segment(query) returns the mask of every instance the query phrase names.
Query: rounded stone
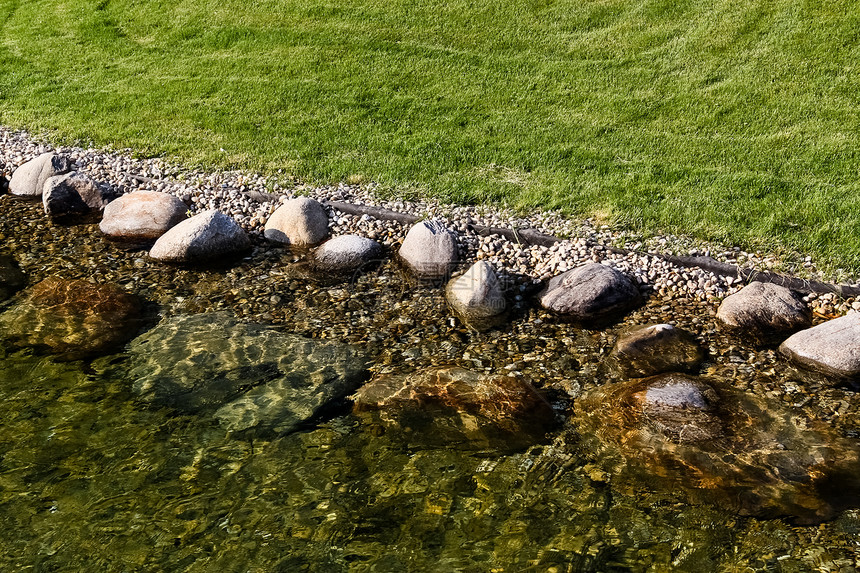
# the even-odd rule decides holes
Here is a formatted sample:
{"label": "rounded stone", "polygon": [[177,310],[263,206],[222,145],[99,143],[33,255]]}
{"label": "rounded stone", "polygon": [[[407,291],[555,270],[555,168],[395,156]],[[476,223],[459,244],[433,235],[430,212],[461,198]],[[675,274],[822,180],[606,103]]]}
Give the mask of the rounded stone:
{"label": "rounded stone", "polygon": [[269,218],[264,228],[264,235],[268,240],[300,246],[312,245],[323,242],[329,235],[327,210],[317,201],[308,197],[297,197],[286,202],[277,209]]}
{"label": "rounded stone", "polygon": [[637,306],[642,299],[636,286],[620,271],[599,263],[590,263],[551,278],[546,289],[540,294],[540,304],[547,310],[578,321],[600,321],[613,318]]}
{"label": "rounded stone", "polygon": [[185,220],[171,228],[157,240],[150,251],[149,256],[154,259],[167,262],[201,262],[210,261],[226,255],[231,255],[249,249],[251,244],[247,235],[232,218],[215,210],[208,210]]}
{"label": "rounded stone", "polygon": [[49,178],[69,172],[72,164],[70,159],[65,156],[47,152],[23,164],[16,169],[9,182],[9,192],[14,195],[32,197],[38,197],[42,195],[45,183]]}
{"label": "rounded stone", "polygon": [[457,236],[440,221],[430,220],[419,222],[410,229],[399,250],[399,256],[406,266],[420,278],[429,279],[440,279],[449,275],[459,259]]}
{"label": "rounded stone", "polygon": [[667,324],[657,324],[633,327],[621,333],[610,355],[610,363],[622,377],[643,377],[671,371],[686,371],[695,368],[704,359],[704,351],[690,332]]}
{"label": "rounded stone", "polygon": [[181,200],[166,193],[150,191],[137,191],[122,196],[105,207],[103,217],[99,227],[102,233],[113,239],[147,241],[156,239],[186,218],[187,208]]}
{"label": "rounded stone", "polygon": [[799,365],[839,378],[857,378],[860,374],[860,314],[855,313],[830,320],[811,328],[796,333],[784,341],[779,348],[780,352]]}
{"label": "rounded stone", "polygon": [[473,265],[462,275],[449,281],[446,290],[447,299],[456,312],[467,319],[479,319],[494,316],[504,312],[506,308],[506,302],[500,282],[492,264],[486,261],[478,261]]}
{"label": "rounded stone", "polygon": [[343,235],[330,239],[312,252],[312,261],[314,270],[340,273],[353,271],[382,257],[383,248],[379,243],[371,239],[354,235]]}
{"label": "rounded stone", "polygon": [[717,318],[728,327],[750,335],[768,340],[777,339],[782,335],[811,326],[811,313],[805,304],[788,288],[771,283],[753,282],[734,294],[727,297],[721,304],[717,312]]}

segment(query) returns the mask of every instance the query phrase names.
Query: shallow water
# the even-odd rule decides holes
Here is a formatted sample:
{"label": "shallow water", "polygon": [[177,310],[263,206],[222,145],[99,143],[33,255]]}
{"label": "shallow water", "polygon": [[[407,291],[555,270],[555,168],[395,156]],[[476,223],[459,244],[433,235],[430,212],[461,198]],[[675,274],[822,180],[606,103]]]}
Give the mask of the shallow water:
{"label": "shallow water", "polygon": [[[187,270],[148,263],[134,265],[143,256],[103,242],[92,227],[47,227],[27,238],[29,208],[15,204],[23,219],[2,219],[4,237],[14,237],[16,257],[32,283],[51,274],[116,281],[147,299],[150,320],[220,308],[293,334],[349,342],[371,353],[374,372],[410,373],[445,364],[478,370],[520,372],[546,393],[558,414],[558,423],[542,440],[514,450],[438,443],[425,423],[393,425],[351,413],[346,404],[292,433],[229,433],[211,418],[145,402],[133,391],[134,381],[123,369],[125,346],[106,357],[66,362],[28,350],[0,350],[0,515],[5,537],[0,544],[0,570],[31,571],[496,571],[854,571],[860,557],[860,512],[849,508],[821,525],[798,526],[787,520],[739,516],[733,507],[649,480],[649,474],[608,463],[575,420],[575,404],[585,392],[619,381],[601,365],[623,323],[601,332],[581,330],[524,305],[513,310],[509,326],[485,333],[473,333],[452,318],[437,288],[408,286],[390,263],[350,283],[324,286],[290,274],[291,253],[261,247],[246,260],[219,270]],[[757,350],[716,330],[708,305],[653,300],[624,320],[628,324],[669,319],[693,331],[712,351],[702,373],[785,407],[793,428],[821,424],[840,439],[858,441],[857,393],[823,385],[791,369],[771,350]]]}

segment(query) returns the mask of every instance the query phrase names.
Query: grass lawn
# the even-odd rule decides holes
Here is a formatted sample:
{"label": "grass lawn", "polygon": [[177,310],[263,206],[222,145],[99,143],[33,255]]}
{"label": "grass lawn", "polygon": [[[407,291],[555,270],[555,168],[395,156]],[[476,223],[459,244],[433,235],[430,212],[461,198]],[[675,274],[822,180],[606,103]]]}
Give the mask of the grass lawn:
{"label": "grass lawn", "polygon": [[813,255],[821,265],[860,271],[860,4],[854,0],[449,0],[133,0],[0,0],[0,124],[50,132],[57,141],[128,147],[194,164],[284,171],[314,183],[360,177],[402,190],[416,190],[459,202],[502,203],[525,210],[541,207],[623,223],[642,230],[678,232],[748,247],[795,250]]}

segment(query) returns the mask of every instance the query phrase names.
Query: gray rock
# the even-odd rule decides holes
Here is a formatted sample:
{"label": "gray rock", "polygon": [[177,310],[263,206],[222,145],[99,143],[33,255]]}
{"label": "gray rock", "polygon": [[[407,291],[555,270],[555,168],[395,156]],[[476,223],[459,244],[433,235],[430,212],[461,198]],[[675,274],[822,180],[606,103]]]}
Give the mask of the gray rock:
{"label": "gray rock", "polygon": [[45,153],[18,167],[13,174],[9,183],[9,192],[14,195],[36,197],[41,196],[46,182],[49,178],[69,172],[72,164],[70,159],[62,155],[50,153]]}
{"label": "gray rock", "polygon": [[251,244],[247,235],[232,218],[215,210],[209,210],[189,218],[174,226],[157,240],[150,251],[149,256],[154,259],[169,262],[202,262],[237,253],[249,249]]}
{"label": "gray rock", "polygon": [[844,378],[857,378],[860,373],[860,314],[851,314],[822,323],[816,326],[796,333],[783,342],[779,348],[780,352],[798,364],[829,375]]}
{"label": "gray rock", "polygon": [[447,299],[455,311],[467,321],[484,319],[498,315],[504,312],[506,308],[506,302],[501,285],[492,264],[486,261],[478,261],[461,276],[449,281],[446,290]]}
{"label": "gray rock", "polygon": [[101,232],[113,239],[135,241],[155,240],[171,228],[186,219],[187,206],[179,199],[166,193],[147,191],[137,191],[125,195],[107,205],[104,210],[103,218],[99,226]]}
{"label": "gray rock", "polygon": [[345,235],[331,238],[312,252],[312,264],[315,270],[327,272],[341,273],[354,271],[366,264],[379,259],[382,255],[383,249],[379,243],[371,239],[354,235]]}
{"label": "gray rock", "polygon": [[364,353],[347,345],[318,341],[283,333],[262,325],[240,323],[226,312],[168,318],[129,344],[129,376],[135,392],[148,402],[172,407],[192,413],[212,414],[230,431],[256,428],[286,432],[312,417],[328,404],[355,391],[366,377],[368,358]]}
{"label": "gray rock", "polygon": [[738,292],[727,297],[718,308],[717,317],[726,326],[767,341],[780,338],[784,335],[811,326],[811,312],[803,302],[790,290],[782,286],[769,283],[753,282]]}
{"label": "gray rock", "polygon": [[681,443],[699,442],[720,437],[724,429],[716,409],[719,399],[717,392],[709,385],[697,378],[675,373],[670,373],[649,378],[644,381],[644,390],[635,393],[632,397],[638,400],[645,419],[654,427],[664,434]]}
{"label": "gray rock", "polygon": [[73,172],[49,178],[45,183],[42,195],[43,206],[46,214],[55,218],[87,214],[92,211],[100,211],[111,201],[115,198],[116,194],[102,188],[87,175]]}
{"label": "gray rock", "polygon": [[700,364],[704,357],[704,351],[691,333],[668,324],[655,324],[657,325],[636,326],[620,334],[610,355],[610,363],[622,377],[644,377],[666,372],[691,370]]}
{"label": "gray rock", "polygon": [[456,234],[439,221],[430,220],[417,223],[410,229],[399,250],[399,256],[406,266],[420,278],[433,280],[447,277],[452,271],[459,259],[457,238]]}
{"label": "gray rock", "polygon": [[5,255],[0,255],[0,301],[5,300],[24,287],[27,281],[26,276],[20,269],[16,262],[11,256]]}
{"label": "gray rock", "polygon": [[543,308],[568,318],[584,322],[600,321],[613,318],[637,306],[642,299],[637,288],[624,274],[613,268],[597,263],[590,263],[549,279],[548,287],[540,294],[540,302]]}
{"label": "gray rock", "polygon": [[314,245],[323,241],[329,236],[328,223],[328,216],[324,207],[314,199],[306,197],[299,197],[287,201],[273,213],[266,223],[264,230],[264,235],[268,240],[300,246]]}

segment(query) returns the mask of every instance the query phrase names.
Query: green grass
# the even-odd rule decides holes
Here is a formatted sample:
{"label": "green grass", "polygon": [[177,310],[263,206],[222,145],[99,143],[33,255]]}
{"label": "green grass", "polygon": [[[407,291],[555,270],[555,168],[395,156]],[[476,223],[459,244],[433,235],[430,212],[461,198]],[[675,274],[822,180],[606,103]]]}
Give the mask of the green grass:
{"label": "green grass", "polygon": [[677,232],[731,244],[808,253],[825,265],[860,271],[860,4],[853,0],[561,0],[449,0],[339,0],[0,0],[0,123],[51,133],[58,140],[137,148],[141,153],[172,156],[188,164],[284,171],[311,182],[335,181],[358,175],[398,189],[415,189],[458,202],[505,203],[518,209],[553,208],[575,215],[595,215],[643,230]]}

